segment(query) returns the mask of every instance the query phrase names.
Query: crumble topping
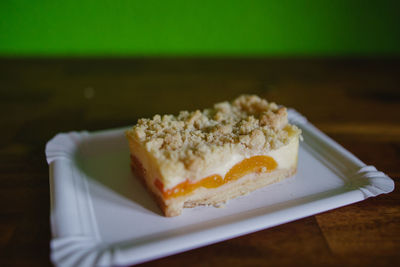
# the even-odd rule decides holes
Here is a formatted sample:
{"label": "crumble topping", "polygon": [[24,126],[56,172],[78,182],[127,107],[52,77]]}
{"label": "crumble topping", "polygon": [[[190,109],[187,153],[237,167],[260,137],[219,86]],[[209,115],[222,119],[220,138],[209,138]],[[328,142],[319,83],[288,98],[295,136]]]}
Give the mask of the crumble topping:
{"label": "crumble topping", "polygon": [[190,112],[182,110],[177,116],[171,115],[156,115],[151,119],[140,119],[136,125],[126,132],[128,136],[141,145],[158,162],[161,171],[165,177],[184,172],[195,172],[199,169],[217,164],[233,153],[238,153],[242,155],[250,155],[263,154],[287,144],[292,137],[300,135],[300,130],[295,126],[288,124],[286,108],[260,98],[255,95],[243,95],[230,102],[223,102],[215,104],[213,108]]}

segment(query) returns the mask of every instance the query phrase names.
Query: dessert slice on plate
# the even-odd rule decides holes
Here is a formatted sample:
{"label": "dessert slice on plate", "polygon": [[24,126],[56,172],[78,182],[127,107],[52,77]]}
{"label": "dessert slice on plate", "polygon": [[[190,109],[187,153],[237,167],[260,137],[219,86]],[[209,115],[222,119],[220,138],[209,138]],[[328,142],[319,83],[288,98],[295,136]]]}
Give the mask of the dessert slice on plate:
{"label": "dessert slice on plate", "polygon": [[183,111],[176,116],[172,115],[156,115],[151,119],[140,119],[136,125],[126,132],[131,152],[131,164],[133,172],[142,180],[150,192],[154,195],[165,215],[169,217],[179,215],[183,208],[201,205],[212,205],[217,206],[231,199],[291,176],[296,172],[300,131],[297,127],[288,123],[286,108],[269,102],[254,95],[242,95],[233,101],[215,104],[213,108],[191,112]]}

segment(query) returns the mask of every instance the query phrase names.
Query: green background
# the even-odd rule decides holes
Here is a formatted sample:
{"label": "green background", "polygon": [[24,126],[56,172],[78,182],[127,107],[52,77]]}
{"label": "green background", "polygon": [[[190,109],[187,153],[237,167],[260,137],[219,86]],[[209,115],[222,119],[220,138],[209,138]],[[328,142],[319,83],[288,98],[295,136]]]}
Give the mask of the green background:
{"label": "green background", "polygon": [[105,0],[89,1],[21,1],[1,0],[0,5],[0,56],[239,56],[289,56],[298,55],[303,56],[370,55],[400,55],[400,11],[398,1],[320,1],[316,0],[302,1],[209,1],[109,1]]}

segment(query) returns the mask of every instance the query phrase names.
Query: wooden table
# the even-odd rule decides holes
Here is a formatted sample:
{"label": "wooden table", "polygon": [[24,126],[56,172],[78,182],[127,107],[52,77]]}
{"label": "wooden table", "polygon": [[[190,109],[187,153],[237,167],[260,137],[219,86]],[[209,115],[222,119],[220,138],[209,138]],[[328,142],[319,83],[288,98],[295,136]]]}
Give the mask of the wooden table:
{"label": "wooden table", "polygon": [[14,265],[39,266],[49,265],[49,243],[50,237],[48,168],[44,155],[44,144],[58,132],[76,130],[96,130],[131,125],[140,117],[150,116],[156,113],[175,113],[182,109],[192,109],[206,107],[217,101],[233,98],[242,93],[255,93],[268,99],[297,109],[318,127],[365,162],[385,172],[396,181],[396,189],[392,193],[276,227],[147,263],[143,266],[258,266],[265,265],[276,266],[303,265],[380,265],[395,266],[400,264],[400,196],[399,184],[400,170],[400,60],[395,59],[169,59],[1,59],[0,64],[0,109],[1,113],[0,152],[0,266]]}

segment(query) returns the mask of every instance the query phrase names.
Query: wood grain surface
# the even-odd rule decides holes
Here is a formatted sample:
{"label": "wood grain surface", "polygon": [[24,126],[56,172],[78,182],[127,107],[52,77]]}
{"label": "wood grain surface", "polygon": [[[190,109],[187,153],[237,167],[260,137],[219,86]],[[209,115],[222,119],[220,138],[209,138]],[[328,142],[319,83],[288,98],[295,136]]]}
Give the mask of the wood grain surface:
{"label": "wood grain surface", "polygon": [[0,64],[0,266],[42,266],[51,265],[49,258],[49,243],[50,239],[48,167],[44,155],[44,144],[58,132],[77,130],[96,130],[131,125],[140,117],[147,117],[157,113],[176,113],[180,110],[204,108],[215,102],[233,98],[242,93],[254,93],[298,110],[319,128],[354,154],[367,164],[374,165],[394,179],[397,187],[392,193],[272,228],[143,264],[149,266],[295,266],[303,265],[320,266],[399,266],[400,260],[400,59],[160,59],[3,59]]}

